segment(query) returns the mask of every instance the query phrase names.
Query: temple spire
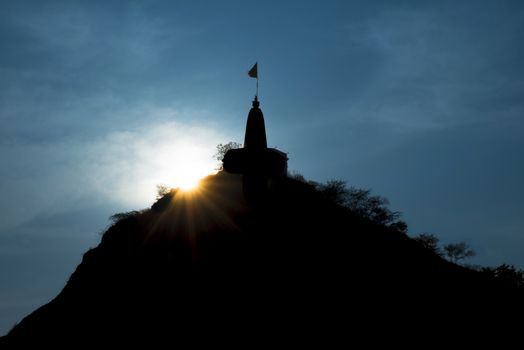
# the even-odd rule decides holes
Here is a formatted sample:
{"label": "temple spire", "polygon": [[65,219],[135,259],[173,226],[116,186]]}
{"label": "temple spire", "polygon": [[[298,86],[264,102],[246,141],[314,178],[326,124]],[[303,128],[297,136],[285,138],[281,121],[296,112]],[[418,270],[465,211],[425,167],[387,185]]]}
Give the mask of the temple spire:
{"label": "temple spire", "polygon": [[223,168],[226,172],[243,175],[242,183],[243,193],[247,203],[254,207],[259,206],[263,204],[270,185],[280,178],[285,177],[287,173],[287,163],[288,159],[287,154],[274,148],[267,148],[267,142],[264,118],[258,98],[258,80],[257,63],[248,71],[248,75],[253,78],[257,78],[257,92],[252,102],[252,107],[249,112],[247,121],[243,148],[228,150],[224,156],[223,161]]}
{"label": "temple spire", "polygon": [[257,97],[256,95],[252,103],[252,107],[248,115],[246,126],[244,145],[244,148],[254,150],[263,150],[267,148],[267,143],[265,126],[264,117],[262,111],[259,107],[260,104]]}

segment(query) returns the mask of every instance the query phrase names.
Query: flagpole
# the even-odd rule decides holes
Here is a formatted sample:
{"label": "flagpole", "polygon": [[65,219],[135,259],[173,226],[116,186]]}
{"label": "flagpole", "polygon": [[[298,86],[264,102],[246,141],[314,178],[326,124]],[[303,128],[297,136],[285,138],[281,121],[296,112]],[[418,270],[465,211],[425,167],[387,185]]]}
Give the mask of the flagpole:
{"label": "flagpole", "polygon": [[248,75],[252,78],[256,78],[256,87],[255,102],[258,98],[258,89],[259,85],[258,70],[258,62],[256,62],[254,66],[248,71]]}

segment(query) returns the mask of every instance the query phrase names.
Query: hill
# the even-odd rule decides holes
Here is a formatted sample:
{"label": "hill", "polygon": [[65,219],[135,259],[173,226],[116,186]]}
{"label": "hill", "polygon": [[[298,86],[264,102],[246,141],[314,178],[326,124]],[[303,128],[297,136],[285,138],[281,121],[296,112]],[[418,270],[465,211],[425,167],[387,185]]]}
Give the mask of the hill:
{"label": "hill", "polygon": [[417,327],[440,318],[488,324],[495,323],[493,315],[505,316],[522,310],[522,298],[517,289],[502,285],[484,275],[446,261],[402,233],[370,221],[331,201],[309,184],[286,177],[272,183],[264,203],[255,208],[246,205],[242,193],[241,176],[222,172],[204,179],[198,191],[189,193],[173,190],[160,199],[148,210],[117,215],[115,222],[104,234],[99,245],[85,253],[82,261],[58,296],[26,317],[1,340],[6,344],[72,344],[148,341],[192,342],[247,338],[252,340],[320,336],[332,339],[344,339],[362,329],[377,329],[394,326],[402,317],[405,326]]}

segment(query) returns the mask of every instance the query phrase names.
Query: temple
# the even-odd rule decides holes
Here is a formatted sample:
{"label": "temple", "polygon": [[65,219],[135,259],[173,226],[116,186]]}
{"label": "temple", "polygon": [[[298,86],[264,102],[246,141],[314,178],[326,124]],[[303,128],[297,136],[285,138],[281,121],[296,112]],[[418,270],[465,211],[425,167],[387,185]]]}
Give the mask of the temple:
{"label": "temple", "polygon": [[225,171],[235,174],[243,174],[243,189],[244,195],[249,202],[259,201],[263,196],[268,187],[269,180],[287,175],[287,163],[288,157],[285,153],[276,149],[267,147],[267,143],[264,118],[257,96],[255,96],[247,121],[243,148],[229,150],[225,155],[223,159],[223,167]]}

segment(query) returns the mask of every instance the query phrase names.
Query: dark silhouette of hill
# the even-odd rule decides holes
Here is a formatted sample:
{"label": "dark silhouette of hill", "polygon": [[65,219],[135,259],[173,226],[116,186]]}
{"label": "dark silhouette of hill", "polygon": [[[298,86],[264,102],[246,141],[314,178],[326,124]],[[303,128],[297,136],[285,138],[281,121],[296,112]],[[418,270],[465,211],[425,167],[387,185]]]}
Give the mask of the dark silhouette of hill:
{"label": "dark silhouette of hill", "polygon": [[82,261],[58,296],[26,317],[1,340],[6,344],[66,344],[73,345],[167,341],[173,344],[249,339],[247,346],[269,339],[303,339],[322,338],[324,343],[349,339],[362,329],[377,332],[394,327],[414,329],[438,323],[442,326],[462,323],[492,325],[523,309],[520,291],[476,272],[448,262],[399,231],[374,223],[329,200],[311,185],[286,177],[272,183],[263,203],[251,210],[242,196],[242,177],[221,172],[205,179],[195,194],[173,191],[161,198],[148,210],[122,215],[104,234],[99,245],[85,253]]}

